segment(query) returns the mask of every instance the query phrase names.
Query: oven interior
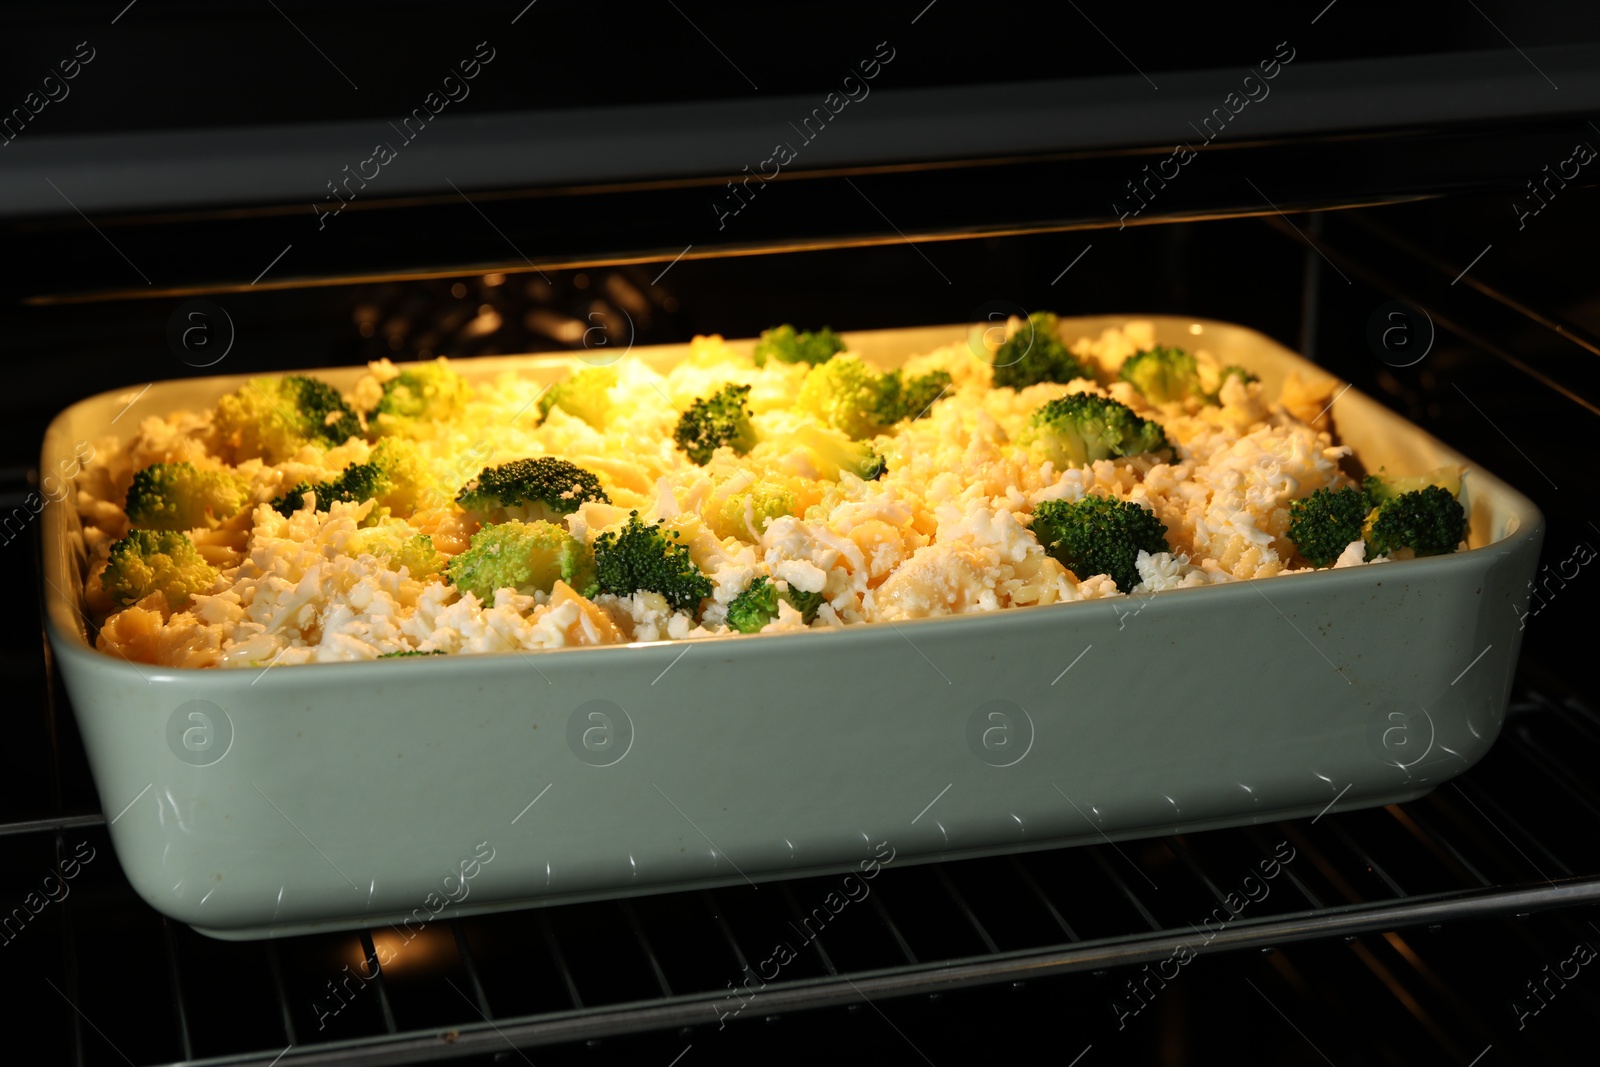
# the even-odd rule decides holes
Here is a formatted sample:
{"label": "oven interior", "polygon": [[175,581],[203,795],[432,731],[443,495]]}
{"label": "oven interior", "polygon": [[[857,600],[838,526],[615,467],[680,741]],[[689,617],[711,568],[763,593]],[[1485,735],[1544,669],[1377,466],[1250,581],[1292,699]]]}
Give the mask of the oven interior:
{"label": "oven interior", "polygon": [[[0,554],[24,603],[1,620],[0,674],[12,723],[0,752],[0,960],[15,1043],[72,1064],[599,1063],[626,1057],[667,1064],[850,1055],[939,1064],[1052,1047],[1062,1062],[1352,1064],[1589,1062],[1600,891],[1600,703],[1585,626],[1599,528],[1587,455],[1600,411],[1600,309],[1588,236],[1600,228],[1594,170],[1549,184],[1576,142],[1600,145],[1600,127],[1536,103],[1510,118],[1489,99],[1547,88],[1528,71],[1460,104],[1458,122],[1366,116],[1212,145],[1132,220],[1107,209],[1125,183],[1171,152],[1145,144],[986,156],[950,149],[932,166],[861,162],[804,167],[763,191],[724,233],[707,208],[728,174],[566,185],[438,188],[361,203],[320,232],[300,201],[218,203],[206,188],[174,188],[165,207],[64,206],[0,170],[5,243],[16,270],[0,281],[6,379],[0,418]],[[750,971],[827,901],[835,880],[809,879],[440,921],[398,947],[391,929],[225,944],[163,919],[135,896],[118,870],[72,714],[41,631],[35,501],[39,439],[52,414],[87,394],[186,375],[676,342],[706,331],[746,337],[780,321],[845,330],[970,321],[1013,310],[1192,315],[1249,325],[1302,352],[1523,490],[1548,519],[1543,566],[1525,605],[1521,662],[1501,740],[1479,765],[1415,803],[1309,819],[885,871],[768,983]],[[137,128],[149,134],[220,123],[272,143],[275,126],[321,108],[350,119],[356,100],[297,82],[268,108],[239,88],[261,71],[206,36],[209,17],[235,35],[287,34],[276,19],[149,3],[152,19],[99,69],[139,80],[153,102]],[[1351,0],[1316,17],[1325,59],[1426,65],[1504,41],[1434,4],[1406,10]],[[594,85],[588,107],[724,99],[729,70],[637,63]],[[1600,38],[1594,15],[1489,6],[1496,20],[1577,98],[1588,68],[1556,47]],[[984,88],[1024,74],[967,75],[968,33],[931,5],[901,68],[905,87]],[[548,0],[551,33],[645,56],[704,48],[683,24],[622,17],[595,38],[569,3]],[[369,35],[407,62],[433,56],[408,29],[432,10],[406,3],[389,23],[350,3],[316,26],[321,45],[341,57]],[[94,139],[117,129],[122,112],[82,84],[75,104],[45,113],[60,134]],[[1127,76],[1121,60],[1096,44],[1024,69],[1033,78]],[[15,14],[17,70],[56,59],[46,33],[64,16],[41,9]],[[1251,63],[1261,48],[1200,12],[1175,40],[1209,40],[1227,62]],[[414,91],[395,65],[362,73],[375,114],[404,113]],[[814,92],[816,72],[777,51],[759,74],[769,92]],[[744,57],[768,41],[729,5],[716,25],[727,50]],[[1165,83],[1194,64],[1177,44],[1149,44],[1148,68]],[[846,65],[857,53],[798,17],[786,31]],[[485,111],[545,108],[567,99],[530,82]],[[549,85],[585,79],[586,53],[551,56]],[[6,147],[8,162],[53,158],[32,129]],[[1102,37],[1137,37],[1141,13],[1102,15]],[[200,348],[176,339],[197,305],[208,332]],[[1065,12],[1049,34],[1084,33]]]}
{"label": "oven interior", "polygon": [[[6,547],[32,603],[8,617],[3,665],[14,719],[4,758],[0,891],[10,910],[66,859],[92,854],[61,899],[4,932],[14,1015],[73,1063],[360,1063],[590,1061],[621,1055],[739,1059],[781,1046],[799,1056],[848,1047],[893,1058],[979,1056],[1048,1039],[1071,1061],[1192,1063],[1249,1049],[1266,1063],[1470,1061],[1488,1049],[1503,1062],[1575,1062],[1597,995],[1572,969],[1578,945],[1600,940],[1589,905],[1600,891],[1600,797],[1587,770],[1600,753],[1596,690],[1581,664],[1586,572],[1573,573],[1575,550],[1600,538],[1584,502],[1593,480],[1581,459],[1600,395],[1588,379],[1599,312],[1574,235],[1590,228],[1600,200],[1582,191],[1561,205],[1567,213],[1458,283],[1460,232],[1498,223],[1499,198],[1461,198],[1379,207],[913,243],[896,237],[861,247],[369,281],[211,295],[238,330],[228,370],[578,348],[592,326],[632,321],[632,343],[682,340],[699,331],[747,335],[778,321],[860,328],[963,319],[996,299],[1067,314],[1117,310],[1201,315],[1247,323],[1297,348],[1521,487],[1547,514],[1550,585],[1527,619],[1520,673],[1502,739],[1478,767],[1413,804],[1283,823],[884,871],[863,900],[842,911],[777,980],[754,989],[747,970],[829,895],[827,878],[517,912],[439,923],[369,972],[390,929],[239,944],[212,941],[151,911],[120,877],[71,715],[39,630],[35,546],[25,534]],[[13,387],[5,421],[5,510],[38,486],[32,450],[53,410],[90,391],[192,372],[166,348],[167,319],[186,293],[155,299],[37,300],[8,315]],[[1437,334],[1420,362],[1368,343],[1369,319],[1396,299],[1427,310]],[[1278,879],[1190,964],[1176,952],[1262,862],[1292,852]]]}

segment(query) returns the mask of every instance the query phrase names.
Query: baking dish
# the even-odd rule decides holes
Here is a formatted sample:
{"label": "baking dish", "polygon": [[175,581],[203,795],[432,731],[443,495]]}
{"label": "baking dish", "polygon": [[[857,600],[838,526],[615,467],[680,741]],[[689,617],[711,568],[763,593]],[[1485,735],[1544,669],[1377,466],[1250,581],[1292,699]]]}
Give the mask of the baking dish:
{"label": "baking dish", "polygon": [[[1331,404],[1337,432],[1371,468],[1418,472],[1456,461],[1469,467],[1470,550],[1448,556],[1139,596],[825,631],[497,655],[225,671],[160,668],[110,658],[90,647],[80,606],[83,544],[70,501],[48,501],[41,516],[48,632],[74,706],[117,855],[132,885],[153,907],[214,937],[249,938],[389,923],[417,925],[447,915],[854,868],[1058,846],[1307,815],[1413,799],[1472,765],[1498,735],[1520,643],[1518,608],[1543,538],[1543,518],[1525,497],[1369,398],[1345,388]],[[40,469],[61,470],[77,445],[152,413],[209,405],[244,379],[214,376],[95,396],[64,411],[47,430]],[[1264,335],[1222,322],[1141,316],[1154,322],[1158,342],[1207,348],[1258,373],[1273,396],[1290,370],[1321,373]],[[852,347],[885,365],[970,335],[962,325],[845,334]],[[572,357],[500,357],[458,363],[475,380],[512,366],[551,381],[581,362]],[[1063,319],[1068,333],[1095,334],[1132,316]],[[684,356],[687,345],[629,352],[660,368]],[[311,372],[348,388],[361,367]]]}

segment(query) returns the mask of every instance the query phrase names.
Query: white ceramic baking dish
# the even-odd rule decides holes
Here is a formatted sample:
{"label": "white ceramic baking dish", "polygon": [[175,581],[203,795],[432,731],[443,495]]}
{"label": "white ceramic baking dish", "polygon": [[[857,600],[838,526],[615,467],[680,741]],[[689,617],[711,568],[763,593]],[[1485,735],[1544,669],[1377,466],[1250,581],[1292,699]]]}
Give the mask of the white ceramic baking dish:
{"label": "white ceramic baking dish", "polygon": [[[42,515],[48,631],[81,728],[117,855],[133,886],[156,909],[219,938],[252,938],[627,894],[835,871],[892,854],[898,863],[1042,848],[1307,815],[1413,799],[1474,764],[1498,735],[1520,642],[1516,604],[1535,568],[1544,521],[1526,497],[1367,397],[1345,389],[1331,405],[1338,434],[1373,468],[1420,472],[1451,461],[1467,465],[1472,548],[1456,555],[1125,598],[815,632],[562,651],[219,671],[178,670],[130,664],[91,647],[80,608],[83,558],[78,521],[69,502],[49,502]],[[69,470],[74,445],[158,412],[211,405],[239,376],[156,383],[123,413],[135,391],[97,395],[62,412],[46,432],[41,470]],[[1312,367],[1264,335],[1225,323],[1156,317],[1158,341],[1207,349],[1258,372],[1273,396],[1287,371]],[[885,363],[969,336],[967,326],[846,334],[853,347]],[[460,361],[461,372],[480,379],[509,366],[552,380],[576,364],[565,356]],[[682,357],[684,345],[630,352],[660,367]],[[1067,319],[1066,329],[1091,334],[1128,316]],[[343,388],[359,370],[313,371]]]}

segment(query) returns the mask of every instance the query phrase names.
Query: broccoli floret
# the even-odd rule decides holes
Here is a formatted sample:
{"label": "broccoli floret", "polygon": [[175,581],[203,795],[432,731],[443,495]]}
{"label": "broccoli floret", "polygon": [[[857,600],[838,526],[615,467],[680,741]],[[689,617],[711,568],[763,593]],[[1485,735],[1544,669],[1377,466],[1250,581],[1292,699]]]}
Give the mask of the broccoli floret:
{"label": "broccoli floret", "polygon": [[1152,452],[1171,451],[1172,447],[1160,424],[1140,417],[1123,403],[1081,392],[1052,400],[1036,410],[1017,440],[1019,446],[1037,452],[1041,458],[1051,460],[1058,469],[1081,466],[1100,460]]}
{"label": "broccoli floret", "polygon": [[1167,551],[1166,526],[1149,510],[1136,503],[1090,493],[1072,502],[1057,499],[1043,501],[1034,509],[1032,527],[1035,536],[1048,553],[1073,572],[1081,581],[1102,573],[1110,576],[1122,592],[1127,593],[1140,581],[1136,563],[1140,549],[1152,554]]}
{"label": "broccoli floret", "polygon": [[1363,487],[1374,508],[1367,516],[1363,531],[1369,559],[1406,550],[1417,556],[1453,553],[1467,534],[1466,513],[1457,500],[1461,486],[1461,469],[1456,466],[1445,466],[1420,475],[1393,477],[1383,470],[1364,479]]}
{"label": "broccoli floret", "polygon": [[753,352],[756,367],[763,367],[769,358],[786,363],[805,363],[815,365],[825,362],[847,346],[834,331],[826,327],[814,332],[797,332],[792,325],[784,324],[762,332]]}
{"label": "broccoli floret", "polygon": [[559,578],[587,598],[597,593],[594,557],[589,547],[561,527],[546,521],[522,522],[515,520],[483,527],[471,537],[470,547],[450,560],[445,568],[449,581],[464,592],[471,592],[484,604],[492,604],[496,590],[509,587],[522,596],[550,592]]}
{"label": "broccoli floret", "polygon": [[357,416],[332,386],[313,378],[293,375],[277,378],[263,377],[250,380],[243,388],[219,400],[213,424],[220,439],[234,450],[236,459],[261,458],[268,463],[282,463],[308,443],[326,447],[340,444],[362,432]]}
{"label": "broccoli floret", "polygon": [[384,383],[382,396],[370,421],[370,428],[377,434],[393,433],[404,429],[408,423],[419,421],[434,422],[448,419],[459,413],[471,394],[471,388],[462,377],[450,368],[446,359],[442,357],[410,366],[394,378]]}
{"label": "broccoli floret", "polygon": [[730,627],[743,633],[756,633],[777,617],[779,597],[776,586],[765,576],[757,576],[749,586],[729,603],[727,621]]}
{"label": "broccoli floret", "polygon": [[1157,346],[1137,352],[1122,363],[1120,371],[1121,380],[1131,383],[1147,401],[1159,404],[1182,400],[1201,393],[1198,366],[1194,356],[1179,348],[1164,346]]}
{"label": "broccoli floret", "polygon": [[558,407],[568,414],[580,419],[596,430],[603,430],[612,405],[609,392],[618,383],[618,373],[613,367],[592,367],[583,369],[550,387],[539,399],[538,407],[541,420],[546,419],[552,409]]}
{"label": "broccoli floret", "polygon": [[887,470],[886,460],[865,441],[853,441],[839,432],[803,423],[779,442],[787,455],[803,457],[806,466],[815,477],[837,481],[846,471],[868,481],[880,479]]}
{"label": "broccoli floret", "polygon": [[1351,543],[1363,539],[1363,526],[1372,507],[1368,494],[1360,488],[1345,487],[1337,489],[1321,488],[1306,497],[1290,502],[1288,537],[1302,556],[1316,567],[1326,567],[1332,564]]}
{"label": "broccoli floret", "polygon": [[747,453],[757,440],[750,420],[751,412],[747,401],[752,386],[729,384],[709,398],[697,398],[680,417],[674,432],[674,441],[697,464],[703,466],[709,462],[716,449],[726,445],[741,455]]}
{"label": "broccoli floret", "polygon": [[678,531],[663,531],[660,524],[646,524],[634,510],[622,530],[605,531],[594,542],[594,553],[600,591],[626,597],[640,590],[658,593],[675,609],[696,609],[701,600],[712,594],[712,583],[694,563],[687,548],[674,542]]}
{"label": "broccoli floret", "polygon": [[239,513],[250,500],[249,487],[245,480],[227,471],[198,469],[188,462],[154,464],[139,471],[134,476],[126,497],[125,510],[132,526],[145,529],[180,530],[211,528]]}
{"label": "broccoli floret", "polygon": [[329,511],[333,502],[357,503],[378,497],[386,487],[385,475],[375,463],[351,464],[337,477],[329,481],[315,484],[302,481],[272,501],[271,506],[281,515],[289,517],[302,508],[304,495],[309,492],[314,494],[314,511]]}
{"label": "broccoli floret", "polygon": [[899,369],[884,374],[880,395],[878,417],[880,422],[887,426],[904,419],[916,420],[926,416],[934,402],[947,393],[953,386],[952,376],[945,370],[936,370],[907,379]]}
{"label": "broccoli floret", "polygon": [[786,600],[797,610],[801,612],[803,621],[809,624],[814,618],[824,599],[823,592],[808,592],[796,589],[793,585],[789,584],[787,590],[779,594],[782,599]]}
{"label": "broccoli floret", "polygon": [[502,522],[509,519],[558,521],[562,517],[575,511],[585,502],[611,502],[593,473],[563,459],[542,456],[513,460],[492,468],[485,468],[457,493],[456,502],[482,523]]}
{"label": "broccoli floret", "polygon": [[425,464],[414,441],[400,437],[386,437],[377,444],[368,457],[368,463],[376,467],[382,476],[377,495],[381,506],[398,517],[407,517],[418,511],[447,504],[454,486],[447,488]]}
{"label": "broccoli floret", "polygon": [[384,522],[374,526],[357,530],[346,543],[345,552],[350,555],[370,554],[382,560],[390,570],[398,570],[404,567],[412,578],[419,581],[426,581],[443,572],[447,559],[434,548],[431,536],[412,532],[408,525]]}
{"label": "broccoli floret", "polygon": [[157,591],[163,595],[171,611],[179,611],[188,605],[191,595],[209,590],[216,581],[217,571],[199,555],[194,544],[185,534],[174,531],[136,529],[110,547],[107,565],[101,576],[102,586],[117,606],[126,607]]}
{"label": "broccoli floret", "polygon": [[1419,475],[1403,476],[1390,476],[1385,469],[1365,477],[1362,486],[1375,506],[1389,502],[1403,494],[1433,486],[1443,488],[1453,496],[1459,496],[1461,485],[1461,469],[1456,466],[1444,466]]}
{"label": "broccoli floret", "polygon": [[801,613],[804,621],[810,624],[823,599],[821,592],[808,593],[797,590],[790,584],[783,592],[766,576],[758,576],[729,604],[727,620],[730,627],[744,633],[756,633],[779,616],[779,600],[786,601]]}
{"label": "broccoli floret", "polygon": [[925,417],[934,403],[947,394],[953,386],[953,380],[949,372],[937,369],[925,374],[905,379],[901,389],[901,406],[904,413],[902,417],[914,420]]}
{"label": "broccoli floret", "polygon": [[1466,536],[1467,524],[1465,512],[1458,500],[1448,489],[1437,485],[1428,485],[1423,488],[1407,491],[1380,501],[1368,517],[1363,531],[1369,559],[1383,554],[1393,557],[1398,550],[1409,550],[1417,556],[1424,556],[1453,553]]}
{"label": "broccoli floret", "polygon": [[381,654],[376,658],[396,658],[435,655],[446,655],[445,650],[439,649],[432,650],[406,650],[391,652]]}
{"label": "broccoli floret", "polygon": [[881,432],[895,421],[899,379],[886,376],[854,355],[836,355],[808,372],[795,400],[795,409],[814,415],[827,425],[842,431],[855,439],[869,438]]}
{"label": "broccoli floret", "polygon": [[391,568],[404,567],[413,579],[425,581],[443,572],[446,561],[444,556],[435,549],[431,535],[415,534],[403,540],[389,558]]}
{"label": "broccoli floret", "polygon": [[424,465],[414,442],[403,438],[389,437],[379,442],[371,452],[366,463],[353,464],[329,481],[317,483],[301,481],[271,502],[272,507],[287,518],[301,508],[304,493],[315,493],[314,511],[327,511],[334,501],[358,503],[370,499],[379,500],[379,506],[370,511],[367,522],[374,523],[388,515],[406,517],[421,509],[439,504],[448,498],[444,489]]}
{"label": "broccoli floret", "polygon": [[1030,315],[1026,324],[1002,344],[992,357],[993,386],[1019,389],[1042,382],[1066,383],[1079,378],[1093,378],[1092,372],[1070,352],[1059,337],[1057,316],[1049,312],[1037,312]]}
{"label": "broccoli floret", "polygon": [[769,521],[780,516],[795,514],[797,503],[795,494],[787,488],[767,482],[756,482],[744,490],[729,494],[717,511],[712,526],[719,537],[732,536],[745,541],[757,540]]}

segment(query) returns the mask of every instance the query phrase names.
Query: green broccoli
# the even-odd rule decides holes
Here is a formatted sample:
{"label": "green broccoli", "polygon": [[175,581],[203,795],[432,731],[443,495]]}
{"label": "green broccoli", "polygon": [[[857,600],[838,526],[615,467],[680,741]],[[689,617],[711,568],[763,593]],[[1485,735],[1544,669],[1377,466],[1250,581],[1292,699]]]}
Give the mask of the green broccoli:
{"label": "green broccoli", "polygon": [[993,386],[1019,389],[1042,382],[1066,383],[1079,378],[1093,378],[1092,371],[1070,353],[1059,337],[1057,316],[1049,312],[1037,312],[1030,315],[1026,324],[1002,344],[992,357]]}
{"label": "green broccoli", "polygon": [[145,529],[180,530],[211,528],[239,513],[250,502],[250,488],[245,480],[230,472],[219,470],[201,471],[188,462],[154,464],[135,473],[126,497],[125,511],[132,526]]}
{"label": "green broccoli", "polygon": [[237,459],[261,458],[270,464],[284,462],[309,443],[331,448],[361,434],[360,420],[335,389],[323,381],[303,376],[292,375],[277,378],[263,377],[252,379],[241,389],[220,399],[215,412],[214,427],[221,441],[232,448]]}
{"label": "green broccoli", "polygon": [[501,522],[510,519],[555,521],[575,511],[585,502],[610,503],[610,499],[594,474],[565,460],[554,457],[541,456],[513,460],[492,468],[485,468],[458,492],[455,500],[466,511],[483,523]]}
{"label": "green broccoli", "polygon": [[950,373],[941,369],[907,379],[899,369],[884,375],[878,410],[879,421],[886,427],[904,419],[916,420],[926,416],[932,405],[954,386]]}
{"label": "green broccoli", "polygon": [[662,532],[659,522],[653,525],[642,521],[634,510],[622,530],[607,530],[595,540],[593,549],[600,591],[626,597],[640,590],[658,593],[675,609],[696,609],[701,601],[712,594],[712,583],[694,563],[687,548],[668,539],[678,537],[677,530]]}
{"label": "green broccoli", "polygon": [[163,595],[171,611],[179,611],[187,606],[192,595],[208,591],[217,580],[217,571],[200,556],[193,542],[183,532],[135,529],[111,546],[107,565],[101,576],[102,587],[117,606],[126,607],[157,591]]}
{"label": "green broccoli", "polygon": [[765,576],[758,576],[728,604],[727,621],[730,627],[743,633],[756,633],[777,617],[779,597],[776,586]]}
{"label": "green broccoli", "polygon": [[840,432],[808,424],[802,424],[778,442],[787,454],[802,456],[816,477],[837,481],[846,471],[868,482],[880,478],[887,472],[886,460],[865,441],[853,441]]}
{"label": "green broccoli", "polygon": [[445,650],[439,649],[432,650],[406,650],[383,653],[376,658],[397,658],[421,656],[436,655],[446,655]]}
{"label": "green broccoli", "polygon": [[1443,466],[1420,475],[1400,476],[1391,476],[1382,467],[1377,474],[1369,475],[1364,478],[1362,486],[1375,507],[1389,502],[1404,494],[1433,486],[1443,488],[1453,496],[1459,496],[1461,485],[1461,469],[1456,466]]}
{"label": "green broccoli", "polygon": [[1090,493],[1073,502],[1058,499],[1042,501],[1033,511],[1032,531],[1045,550],[1082,580],[1101,574],[1109,575],[1124,594],[1141,581],[1136,566],[1139,550],[1153,554],[1170,550],[1165,538],[1167,528],[1150,510],[1136,503]]}
{"label": "green broccoli", "polygon": [[680,417],[674,432],[674,441],[697,464],[703,466],[709,462],[716,449],[725,445],[742,455],[748,452],[756,442],[748,401],[751,385],[729,384],[709,398],[697,398]]}
{"label": "green broccoli", "polygon": [[790,584],[783,592],[766,576],[758,576],[729,604],[727,618],[730,627],[744,633],[756,633],[779,616],[779,600],[786,601],[801,613],[804,621],[810,624],[823,599],[822,593],[808,593],[797,590]]}
{"label": "green broccoli", "polygon": [[376,467],[382,476],[377,495],[381,507],[399,517],[407,517],[418,511],[447,504],[455,487],[446,485],[427,467],[415,441],[401,437],[385,437],[372,449],[367,462]]}
{"label": "green broccoli", "polygon": [[797,332],[792,325],[784,324],[762,332],[752,354],[756,367],[763,367],[769,358],[786,363],[805,363],[815,365],[825,362],[846,347],[841,338],[827,326],[816,332]]}
{"label": "green broccoli", "polygon": [[612,405],[609,393],[618,383],[618,373],[614,368],[602,366],[583,369],[550,387],[539,399],[538,406],[541,421],[547,418],[552,408],[559,408],[568,414],[580,419],[596,430],[603,430]]}
{"label": "green broccoli", "polygon": [[1157,346],[1137,352],[1122,363],[1120,371],[1121,380],[1131,383],[1148,402],[1159,404],[1182,400],[1201,393],[1198,365],[1194,356],[1179,348],[1164,346]]}
{"label": "green broccoli", "polygon": [[948,393],[953,387],[953,379],[948,371],[937,369],[924,374],[903,380],[901,392],[901,404],[905,417],[914,420],[925,417],[934,403]]}
{"label": "green broccoli", "polygon": [[412,578],[419,581],[426,581],[444,571],[447,559],[434,548],[431,536],[412,532],[409,526],[392,522],[382,522],[377,525],[357,530],[345,545],[345,553],[352,556],[369,554],[382,560],[389,569],[398,570],[404,567]]}
{"label": "green broccoli", "polygon": [[[1439,485],[1428,485],[1391,496],[1381,496],[1368,490],[1377,502],[1363,529],[1368,559],[1383,555],[1393,557],[1398,551],[1409,550],[1417,557],[1453,553],[1467,536],[1467,521],[1464,509],[1450,490]],[[1390,490],[1386,485],[1382,490],[1386,495]]]}
{"label": "green broccoli", "polygon": [[1399,554],[1421,556],[1454,553],[1467,534],[1467,515],[1457,499],[1460,487],[1460,470],[1452,466],[1415,476],[1392,477],[1382,472],[1365,478],[1360,488],[1322,489],[1290,505],[1289,537],[1303,557],[1318,567],[1329,566],[1353,541],[1365,541],[1365,559]]}
{"label": "green broccoli", "polygon": [[594,556],[589,547],[559,526],[546,521],[522,522],[514,520],[484,527],[472,536],[469,548],[451,559],[445,568],[449,581],[464,592],[471,592],[484,604],[492,604],[497,589],[510,588],[522,595],[551,592],[557,579],[562,580],[583,596],[592,597],[597,591]]}
{"label": "green broccoli", "polygon": [[1257,382],[1260,380],[1258,376],[1244,367],[1237,365],[1227,365],[1220,371],[1218,381],[1218,392],[1229,377],[1236,377],[1246,384]]}
{"label": "green broccoli", "polygon": [[769,521],[780,516],[795,514],[797,503],[795,494],[787,488],[767,482],[757,482],[740,491],[729,494],[715,514],[713,527],[718,536],[731,536],[747,541],[757,540]]}
{"label": "green broccoli", "polygon": [[442,358],[409,366],[397,376],[384,383],[382,396],[368,424],[375,434],[391,433],[403,428],[410,422],[447,420],[459,413],[471,395],[471,388],[463,378],[449,367],[447,360]]}
{"label": "green broccoli", "polygon": [[815,415],[824,424],[842,431],[855,439],[865,439],[880,433],[895,421],[896,400],[891,391],[897,392],[898,378],[890,378],[854,355],[835,355],[826,362],[814,367],[808,372],[795,400],[795,409]]}
{"label": "green broccoli", "polygon": [[309,492],[315,495],[313,511],[327,512],[333,502],[359,503],[380,496],[387,484],[383,473],[377,465],[370,463],[352,464],[333,480],[318,483],[300,482],[271,502],[272,509],[287,518],[302,508],[304,495]]}
{"label": "green broccoli", "polygon": [[1058,469],[1082,466],[1099,460],[1173,450],[1160,424],[1142,418],[1121,402],[1091,394],[1079,393],[1051,400],[1035,411],[1016,443],[1053,462]]}
{"label": "green broccoli", "polygon": [[1290,520],[1287,536],[1302,556],[1316,567],[1326,567],[1332,564],[1351,543],[1363,539],[1363,527],[1372,505],[1367,493],[1360,488],[1345,487],[1340,489],[1321,488],[1306,497],[1292,501],[1289,508]]}
{"label": "green broccoli", "polygon": [[803,621],[809,624],[815,617],[820,606],[824,600],[823,592],[808,592],[796,589],[792,584],[788,584],[788,590],[779,594],[782,599],[786,600],[797,610],[801,612]]}
{"label": "green broccoli", "polygon": [[366,463],[350,465],[334,479],[317,483],[301,481],[271,502],[272,507],[287,518],[301,508],[304,493],[315,493],[314,511],[328,511],[333,501],[357,503],[370,499],[379,500],[379,506],[370,511],[367,522],[373,523],[392,513],[404,518],[424,508],[438,505],[448,498],[447,491],[425,466],[414,442],[404,438],[386,437],[373,448]]}

